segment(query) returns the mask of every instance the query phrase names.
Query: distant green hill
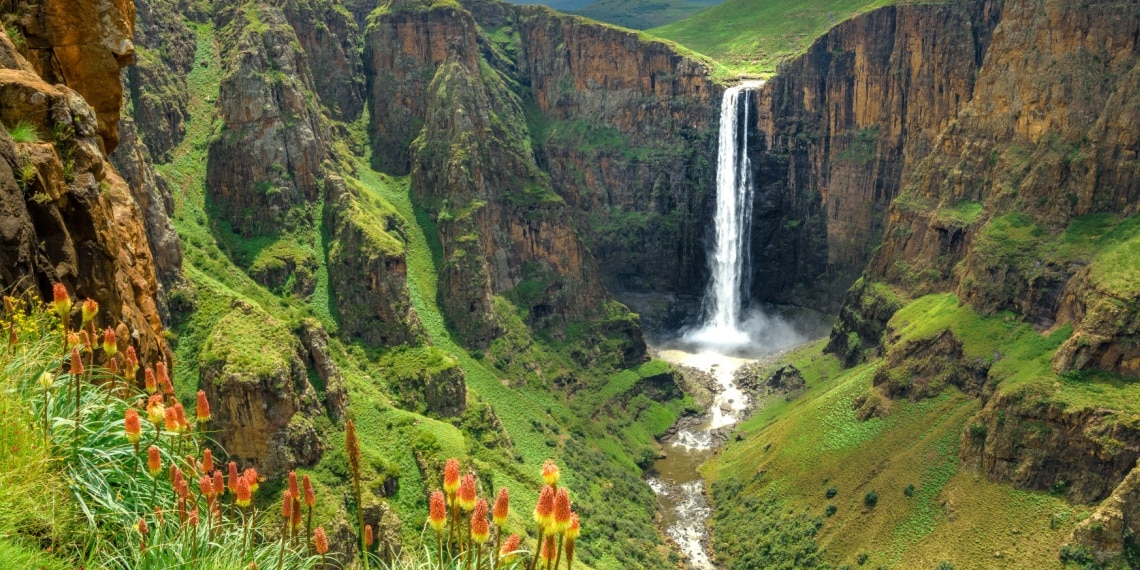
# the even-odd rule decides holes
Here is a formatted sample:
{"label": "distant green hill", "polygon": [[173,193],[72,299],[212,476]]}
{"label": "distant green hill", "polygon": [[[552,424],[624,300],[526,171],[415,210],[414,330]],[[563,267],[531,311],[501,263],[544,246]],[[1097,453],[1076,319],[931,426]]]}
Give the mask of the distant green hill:
{"label": "distant green hill", "polygon": [[719,4],[721,0],[598,0],[573,13],[597,20],[634,29],[646,29],[665,25],[691,16],[712,6]]}
{"label": "distant green hill", "polygon": [[769,75],[774,72],[779,61],[803,52],[814,40],[836,24],[853,16],[879,7],[897,3],[896,0],[728,0],[723,3],[671,24],[649,30],[651,34],[677,42],[689,48],[709,56],[739,71]]}

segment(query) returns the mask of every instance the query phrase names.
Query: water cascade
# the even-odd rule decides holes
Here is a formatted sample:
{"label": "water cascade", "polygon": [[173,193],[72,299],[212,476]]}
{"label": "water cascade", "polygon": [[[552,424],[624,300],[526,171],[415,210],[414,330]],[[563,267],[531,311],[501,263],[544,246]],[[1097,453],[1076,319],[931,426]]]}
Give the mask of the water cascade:
{"label": "water cascade", "polygon": [[738,355],[755,344],[742,317],[750,262],[748,249],[754,191],[747,152],[752,92],[762,84],[754,81],[725,90],[721,106],[716,187],[715,242],[710,262],[711,280],[706,296],[704,320],[700,328],[685,335],[681,347],[661,350],[658,356],[673,363],[704,370],[714,377],[719,388],[708,414],[708,422],[698,427],[680,429],[666,442],[667,456],[654,464],[656,474],[647,481],[658,496],[665,530],[686,557],[686,567],[697,570],[715,569],[704,543],[707,536],[705,524],[712,511],[704,495],[704,483],[697,468],[711,455],[714,444],[713,431],[737,423],[749,403],[747,397],[734,383],[734,371],[751,360]]}

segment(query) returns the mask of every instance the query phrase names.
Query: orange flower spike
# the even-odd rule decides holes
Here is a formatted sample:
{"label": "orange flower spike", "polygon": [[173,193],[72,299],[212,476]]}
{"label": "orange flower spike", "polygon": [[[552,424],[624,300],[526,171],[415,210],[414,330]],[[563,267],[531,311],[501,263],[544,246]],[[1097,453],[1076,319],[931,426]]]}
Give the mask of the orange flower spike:
{"label": "orange flower spike", "polygon": [[79,348],[73,348],[71,354],[70,367],[69,371],[71,375],[76,376],[84,374],[84,367],[82,362],[82,358],[78,349]]}
{"label": "orange flower spike", "polygon": [[183,405],[180,403],[175,403],[174,409],[176,413],[177,424],[177,431],[182,434],[188,430],[189,425],[185,415],[185,411]]}
{"label": "orange flower spike", "polygon": [[291,522],[294,529],[296,529],[300,527],[302,523],[302,518],[301,503],[298,497],[294,495],[292,503],[292,517]]}
{"label": "orange flower spike", "polygon": [[225,485],[223,476],[221,470],[216,470],[213,472],[212,483],[213,494],[216,496],[220,496],[224,494],[225,490]]}
{"label": "orange flower spike", "polygon": [[94,320],[98,313],[99,306],[97,302],[89,298],[88,298],[83,302],[81,311],[83,326],[85,327]]}
{"label": "orange flower spike", "polygon": [[288,490],[291,495],[296,498],[300,498],[300,492],[298,483],[298,479],[295,471],[290,471],[288,475]]}
{"label": "orange flower spike", "polygon": [[503,486],[499,491],[493,510],[493,514],[494,524],[498,527],[503,527],[507,519],[509,512],[509,489]]}
{"label": "orange flower spike", "polygon": [[78,332],[79,344],[83,347],[84,352],[90,351],[92,344],[92,339],[85,329]]}
{"label": "orange flower spike", "polygon": [[156,478],[162,471],[161,459],[159,449],[153,445],[148,447],[147,452],[147,462],[148,470],[151,476]]}
{"label": "orange flower spike", "polygon": [[553,522],[553,514],[554,490],[549,486],[544,486],[541,490],[539,498],[534,511],[533,518],[540,528],[545,529]]}
{"label": "orange flower spike", "polygon": [[172,407],[164,409],[165,426],[165,430],[169,432],[175,432],[179,431],[179,424],[176,410]]}
{"label": "orange flower spike", "polygon": [[133,346],[128,346],[126,350],[126,360],[127,364],[126,369],[127,375],[129,379],[134,379],[136,372],[137,372],[139,363],[136,351]]}
{"label": "orange flower spike", "polygon": [[179,496],[185,499],[189,499],[190,495],[189,486],[188,482],[184,479],[179,479],[178,492]]}
{"label": "orange flower spike", "polygon": [[554,561],[556,554],[556,547],[554,538],[552,535],[548,535],[544,540],[541,551],[541,557],[548,565]]}
{"label": "orange flower spike", "polygon": [[137,444],[140,440],[141,436],[141,427],[138,412],[133,408],[127,408],[124,421],[127,440],[133,444]]}
{"label": "orange flower spike", "polygon": [[159,384],[165,395],[173,395],[173,389],[170,378],[167,372],[165,362],[161,361],[155,362],[155,373]]}
{"label": "orange flower spike", "polygon": [[250,467],[245,470],[242,477],[247,480],[249,487],[251,493],[256,493],[258,489],[260,480],[258,473],[253,467]]}
{"label": "orange flower spike", "polygon": [[431,493],[429,504],[429,521],[431,525],[437,532],[441,532],[446,524],[447,520],[447,515],[445,501],[445,497],[443,492],[436,490]]}
{"label": "orange flower spike", "polygon": [[556,464],[551,460],[549,459],[544,462],[542,470],[542,477],[545,483],[555,488],[560,478],[560,471]]}
{"label": "orange flower spike", "polygon": [[517,552],[519,549],[521,539],[518,534],[511,534],[503,543],[499,553],[503,563],[510,563],[517,559],[519,555]]}
{"label": "orange flower spike", "polygon": [[315,493],[308,475],[304,475],[302,479],[304,494],[304,500],[307,507],[312,509],[315,505]]}
{"label": "orange flower spike", "polygon": [[117,352],[117,340],[115,331],[111,328],[106,328],[104,332],[103,343],[102,347],[107,357],[113,357]]}
{"label": "orange flower spike", "polygon": [[475,508],[476,502],[476,489],[474,475],[469,473],[462,478],[457,494],[457,498],[456,502],[461,509],[466,512],[470,511]]}
{"label": "orange flower spike", "polygon": [[365,547],[370,549],[374,542],[373,529],[371,525],[365,525],[364,537]]}
{"label": "orange flower spike", "polygon": [[488,540],[490,535],[489,526],[487,518],[488,512],[488,507],[487,502],[481,498],[477,500],[471,519],[471,535],[473,540],[480,544],[485,544]]}
{"label": "orange flower spike", "polygon": [[68,349],[77,348],[81,346],[81,342],[80,337],[77,333],[73,332],[68,333],[66,340]]}
{"label": "orange flower spike", "polygon": [[282,516],[287,521],[291,521],[292,517],[293,496],[288,490],[283,494],[282,505]]}
{"label": "orange flower spike", "polygon": [[120,369],[117,359],[109,359],[106,365],[109,372],[113,375],[119,375]]}
{"label": "orange flower spike", "polygon": [[62,321],[67,321],[73,305],[66,287],[60,283],[53,284],[53,309]]}
{"label": "orange flower spike", "polygon": [[195,504],[192,509],[189,513],[188,520],[190,527],[196,527],[199,521],[199,517],[198,508]]}
{"label": "orange flower spike", "polygon": [[192,476],[197,476],[200,469],[200,465],[192,455],[187,454],[184,459],[189,471]]}
{"label": "orange flower spike", "polygon": [[147,410],[148,418],[157,430],[163,424],[165,416],[165,407],[162,400],[162,396],[158,395],[150,396],[147,406]]}
{"label": "orange flower spike", "polygon": [[244,477],[237,478],[236,491],[236,502],[238,506],[245,508],[249,506],[251,502],[251,492],[249,484]]}
{"label": "orange flower spike", "polygon": [[143,536],[147,536],[149,532],[147,524],[144,518],[140,518],[136,525],[136,529],[139,533],[139,534]]}
{"label": "orange flower spike", "polygon": [[236,463],[231,461],[228,465],[228,488],[231,493],[236,493],[238,480],[240,478],[237,471]]}
{"label": "orange flower spike", "polygon": [[205,422],[210,420],[211,418],[210,406],[204,391],[200,390],[197,392],[196,415],[198,422]]}
{"label": "orange flower spike", "polygon": [[8,343],[9,347],[15,347],[19,342],[19,338],[12,323],[8,323],[8,334],[9,332]]}
{"label": "orange flower spike", "polygon": [[157,391],[157,387],[156,378],[154,372],[150,367],[145,370],[145,388],[148,394],[154,395]]}
{"label": "orange flower spike", "polygon": [[202,470],[204,473],[209,474],[213,472],[214,468],[212,451],[208,448],[203,451]]}
{"label": "orange flower spike", "polygon": [[314,532],[313,540],[315,549],[318,554],[323,555],[327,553],[329,549],[329,547],[326,534],[322,527],[318,527]]}
{"label": "orange flower spike", "polygon": [[449,497],[454,496],[460,485],[460,478],[459,463],[457,459],[453,458],[447,460],[445,464],[443,486],[443,490]]}
{"label": "orange flower spike", "polygon": [[553,510],[553,522],[549,531],[554,534],[561,534],[571,525],[571,518],[570,501],[567,489],[563,487],[559,488],[555,496]]}
{"label": "orange flower spike", "polygon": [[208,497],[212,497],[214,494],[212,480],[209,475],[202,475],[199,480],[199,490],[202,495]]}
{"label": "orange flower spike", "polygon": [[572,541],[578,538],[580,534],[580,528],[579,517],[577,513],[571,513],[571,521],[566,531],[565,536],[566,540]]}

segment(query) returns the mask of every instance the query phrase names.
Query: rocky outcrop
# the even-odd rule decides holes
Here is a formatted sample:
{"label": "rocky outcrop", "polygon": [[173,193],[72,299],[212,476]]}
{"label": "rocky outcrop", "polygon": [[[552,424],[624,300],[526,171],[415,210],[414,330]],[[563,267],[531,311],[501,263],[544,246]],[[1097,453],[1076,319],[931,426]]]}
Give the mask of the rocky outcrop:
{"label": "rocky outcrop", "polygon": [[963,432],[959,456],[965,467],[983,473],[993,480],[1010,483],[1019,488],[1051,490],[1067,494],[1072,500],[1085,503],[1099,501],[1108,496],[1134,467],[1140,455],[1140,427],[1134,415],[1106,409],[1080,408],[1068,409],[1062,404],[1036,402],[1030,395],[998,392],[986,402],[983,408],[967,425]]}
{"label": "rocky outcrop", "polygon": [[142,215],[158,281],[156,297],[164,322],[169,322],[165,298],[165,290],[181,282],[182,249],[172,222],[174,203],[168,185],[154,170],[149,160],[147,146],[139,139],[133,118],[125,117],[119,123],[120,145],[111,156],[111,161],[127,183]]}
{"label": "rocky outcrop", "polygon": [[134,62],[134,42],[135,4],[129,0],[103,0],[79,3],[62,0],[9,0],[0,5],[0,13],[10,14],[12,22],[21,35],[22,51],[40,77],[48,84],[65,84],[79,94],[94,110],[102,150],[111,153],[119,143],[117,131],[123,91],[119,78],[119,69]]}
{"label": "rocky outcrop", "polygon": [[[64,283],[77,299],[89,297],[100,303],[99,326],[112,326],[122,321],[145,363],[170,359],[155,298],[158,288],[154,264],[142,214],[127,184],[104,157],[106,121],[99,121],[95,110],[77,92],[64,85],[50,85],[35,74],[4,33],[0,32],[0,60],[11,67],[0,70],[0,121],[8,130],[22,125],[36,133],[16,142],[6,133],[0,137],[0,283],[0,288],[29,291],[50,299],[53,283]],[[118,68],[105,80],[118,85]]]}
{"label": "rocky outcrop", "polygon": [[216,437],[229,456],[252,464],[268,475],[278,474],[299,465],[313,465],[320,459],[325,447],[311,420],[324,412],[316,392],[308,380],[302,347],[296,338],[282,323],[263,311],[241,301],[234,301],[230,312],[215,325],[199,356],[200,384],[212,404],[213,422],[225,428],[219,430]]}
{"label": "rocky outcrop", "polygon": [[314,89],[329,117],[339,121],[352,122],[359,118],[364,107],[364,82],[359,48],[361,40],[356,21],[338,1],[330,0],[282,0],[272,3],[279,6],[295,33],[300,44],[307,55],[307,64],[313,80]]}
{"label": "rocky outcrop", "polygon": [[189,91],[185,79],[193,65],[196,46],[195,36],[186,23],[178,2],[171,0],[135,0],[137,12],[134,40],[136,48],[136,62],[128,70],[124,83],[130,97],[131,113],[152,162],[165,162],[170,161],[172,149],[184,138],[188,116]]}
{"label": "rocky outcrop", "polygon": [[916,400],[935,396],[948,386],[953,386],[965,393],[980,397],[986,385],[990,362],[985,359],[971,359],[964,354],[962,343],[951,330],[945,330],[930,338],[901,342],[885,341],[891,348],[886,354],[884,363],[875,371],[873,385],[881,388],[884,394],[891,398],[908,398]]}
{"label": "rocky outcrop", "polygon": [[[1126,279],[1123,290],[1119,284],[1111,285],[1098,278],[1100,268],[1094,265],[1079,271],[1067,285],[1057,312],[1057,322],[1076,324],[1073,335],[1058,349],[1053,358],[1053,367],[1058,373],[1077,370],[1105,370],[1134,378],[1140,378],[1140,300],[1135,293],[1134,282]],[[1121,253],[1128,257],[1132,253]]]}
{"label": "rocky outcrop", "polygon": [[307,365],[315,371],[323,386],[324,400],[329,414],[334,420],[339,421],[343,419],[347,410],[349,402],[347,386],[339,367],[333,359],[329,349],[329,337],[323,326],[318,322],[312,319],[307,319],[302,322],[299,337],[302,344],[307,354]]}
{"label": "rocky outcrop", "polygon": [[1079,548],[1085,548],[1095,561],[1100,564],[1127,563],[1124,558],[1127,549],[1135,549],[1138,545],[1136,536],[1140,536],[1140,467],[1135,467],[1116,488],[1110,497],[1099,505],[1090,517],[1081,522],[1072,532],[1069,539],[1069,545]]}
{"label": "rocky outcrop", "polygon": [[325,207],[325,224],[332,239],[328,252],[330,283],[336,293],[335,300],[343,332],[350,337],[362,340],[375,346],[416,345],[423,341],[425,333],[408,295],[404,229],[404,222],[389,205],[379,204],[376,198],[367,198],[354,188],[350,189],[342,178],[331,176],[327,180],[328,200]]}
{"label": "rocky outcrop", "polygon": [[300,206],[321,198],[322,161],[327,155],[318,103],[311,94],[315,88],[305,53],[296,35],[279,8],[253,2],[221,8],[216,16],[222,53],[228,54],[218,100],[218,110],[222,125],[221,133],[211,142],[208,154],[207,187],[222,216],[235,231],[246,237],[269,234],[312,221],[307,209]]}
{"label": "rocky outcrop", "polygon": [[758,298],[833,310],[840,304],[842,293],[865,267],[888,224],[887,209],[942,131],[973,98],[974,76],[986,55],[1000,2],[980,0],[940,6],[901,6],[884,8],[842,23],[817,40],[805,55],[784,65],[757,96],[757,148],[751,153],[757,190],[752,233],[753,292]]}

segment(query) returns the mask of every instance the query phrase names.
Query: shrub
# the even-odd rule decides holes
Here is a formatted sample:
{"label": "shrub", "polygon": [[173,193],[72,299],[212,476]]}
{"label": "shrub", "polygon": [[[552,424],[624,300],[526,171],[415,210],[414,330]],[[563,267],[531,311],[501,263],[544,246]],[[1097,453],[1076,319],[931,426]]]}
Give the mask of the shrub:
{"label": "shrub", "polygon": [[833,504],[828,504],[825,510],[825,516],[830,517],[834,515],[837,511],[837,507]]}
{"label": "shrub", "polygon": [[914,496],[915,490],[915,486],[912,484],[908,484],[906,488],[904,488],[904,495],[909,498]]}
{"label": "shrub", "polygon": [[26,121],[21,121],[16,125],[8,129],[9,136],[17,143],[33,143],[40,142],[40,137],[35,126]]}
{"label": "shrub", "polygon": [[833,498],[837,495],[838,491],[836,487],[829,487],[826,491],[825,496],[829,499]]}
{"label": "shrub", "polygon": [[872,490],[865,494],[864,503],[867,507],[872,508],[876,506],[879,499],[877,492]]}
{"label": "shrub", "polygon": [[869,558],[869,555],[865,552],[861,552],[857,554],[856,559],[857,564],[861,566],[865,564]]}
{"label": "shrub", "polygon": [[954,570],[954,565],[949,561],[942,561],[936,566],[936,570]]}

